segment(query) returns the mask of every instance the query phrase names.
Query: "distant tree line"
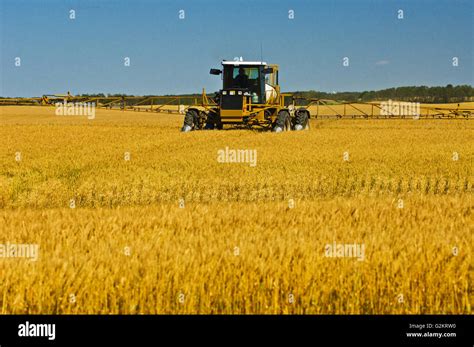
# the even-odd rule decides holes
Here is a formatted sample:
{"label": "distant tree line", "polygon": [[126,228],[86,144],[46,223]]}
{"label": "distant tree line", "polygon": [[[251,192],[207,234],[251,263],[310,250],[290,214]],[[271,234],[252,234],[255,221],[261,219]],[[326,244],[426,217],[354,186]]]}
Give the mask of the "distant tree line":
{"label": "distant tree line", "polygon": [[[474,87],[467,85],[462,85],[454,86],[449,84],[444,87],[410,86],[391,88],[375,91],[351,92],[341,92],[331,93],[311,90],[309,91],[298,91],[289,93],[308,99],[311,98],[353,102],[360,101],[375,101],[392,99],[392,100],[428,103],[446,103],[474,101]],[[120,94],[95,93],[93,94],[81,94],[76,96],[89,97],[111,97],[136,96],[128,94]],[[182,98],[200,98],[201,94],[182,94],[180,95],[162,95],[171,98],[178,96]],[[157,96],[155,95],[143,95],[142,97]]]}
{"label": "distant tree line", "polygon": [[393,99],[391,100],[407,101],[427,103],[446,103],[455,102],[474,101],[474,87],[467,85],[462,85],[454,86],[450,84],[444,87],[410,86],[384,89],[377,91],[351,92],[342,92],[332,93],[313,91],[298,91],[293,93],[297,95],[306,98],[330,99],[340,101],[348,101],[352,102],[359,101],[372,101]]}
{"label": "distant tree line", "polygon": [[[438,86],[434,87],[422,86],[407,86],[394,88],[390,88],[376,91],[350,92],[341,92],[331,93],[311,90],[309,91],[298,91],[290,93],[305,98],[329,99],[339,101],[347,101],[351,102],[362,101],[395,100],[428,103],[444,103],[457,102],[474,101],[474,87],[467,85],[462,85],[454,86],[450,84],[444,87]],[[135,96],[127,94],[108,94],[101,93],[97,94],[83,94],[79,96],[94,97],[106,97]],[[182,97],[200,97],[201,94],[186,94],[178,96]],[[162,95],[165,96],[174,97],[179,95]],[[152,95],[144,95],[145,98]]]}

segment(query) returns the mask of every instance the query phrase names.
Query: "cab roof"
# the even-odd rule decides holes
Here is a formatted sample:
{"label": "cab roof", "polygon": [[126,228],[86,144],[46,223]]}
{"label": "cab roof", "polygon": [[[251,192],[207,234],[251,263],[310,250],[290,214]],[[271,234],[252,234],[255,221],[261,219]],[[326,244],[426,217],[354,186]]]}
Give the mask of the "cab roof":
{"label": "cab roof", "polygon": [[268,64],[266,62],[256,61],[234,61],[232,60],[228,61],[224,60],[223,62],[222,60],[222,65],[231,65],[235,66],[244,65],[253,65],[257,66],[266,65]]}

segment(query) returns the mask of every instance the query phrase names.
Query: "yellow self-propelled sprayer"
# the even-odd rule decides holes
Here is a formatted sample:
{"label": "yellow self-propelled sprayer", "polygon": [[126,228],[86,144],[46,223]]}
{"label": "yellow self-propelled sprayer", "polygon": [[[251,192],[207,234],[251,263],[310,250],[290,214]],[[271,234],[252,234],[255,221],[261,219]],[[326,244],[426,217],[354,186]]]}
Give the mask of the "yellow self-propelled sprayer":
{"label": "yellow self-propelled sprayer", "polygon": [[301,107],[297,108],[293,103],[285,106],[285,97],[291,97],[291,94],[282,94],[280,90],[278,65],[257,61],[223,61],[222,62],[222,69],[211,69],[210,73],[214,75],[222,75],[223,86],[212,99],[203,92],[201,105],[194,107],[189,107],[186,112],[182,132],[204,129],[222,129],[226,125],[243,125],[249,127],[259,127],[277,132],[293,130],[308,130],[310,125],[310,112],[305,108]]}

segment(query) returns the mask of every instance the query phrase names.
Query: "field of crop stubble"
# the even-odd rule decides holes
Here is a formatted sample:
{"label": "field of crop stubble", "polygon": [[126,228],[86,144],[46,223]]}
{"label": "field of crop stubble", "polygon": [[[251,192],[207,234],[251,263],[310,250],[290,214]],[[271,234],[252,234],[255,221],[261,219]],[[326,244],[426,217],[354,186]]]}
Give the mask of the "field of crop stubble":
{"label": "field of crop stubble", "polygon": [[[474,145],[472,120],[313,120],[310,132],[266,133],[241,130],[178,133],[183,116],[98,110],[94,121],[80,116],[54,116],[54,108],[1,106],[0,183],[0,243],[37,244],[40,252],[37,261],[15,257],[0,257],[0,313],[346,313],[350,314],[419,313],[472,313],[473,293],[473,228],[472,205]],[[256,150],[257,160],[255,168],[246,163],[218,163],[217,152],[224,148]],[[356,244],[364,250],[363,257],[328,256],[327,245]]]}

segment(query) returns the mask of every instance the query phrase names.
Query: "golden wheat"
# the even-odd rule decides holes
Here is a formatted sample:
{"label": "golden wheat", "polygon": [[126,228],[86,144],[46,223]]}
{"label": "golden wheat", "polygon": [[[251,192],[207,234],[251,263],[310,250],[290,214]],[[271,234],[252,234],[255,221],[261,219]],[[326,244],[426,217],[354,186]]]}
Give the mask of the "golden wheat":
{"label": "golden wheat", "polygon": [[[0,257],[0,308],[2,313],[413,313],[471,313],[473,298],[472,168],[474,153],[472,143],[474,126],[467,120],[340,120],[313,121],[311,131],[276,134],[241,130],[178,133],[181,116],[99,110],[95,120],[77,116],[55,116],[52,107],[1,107],[0,146],[0,243],[39,244],[39,260]],[[257,164],[254,168],[246,163],[218,163],[217,152],[225,147],[257,150]],[[327,257],[325,246],[332,243],[365,245],[364,259]]]}

